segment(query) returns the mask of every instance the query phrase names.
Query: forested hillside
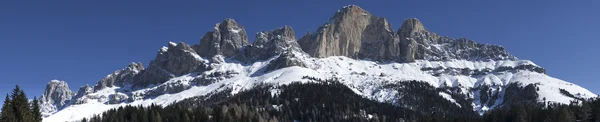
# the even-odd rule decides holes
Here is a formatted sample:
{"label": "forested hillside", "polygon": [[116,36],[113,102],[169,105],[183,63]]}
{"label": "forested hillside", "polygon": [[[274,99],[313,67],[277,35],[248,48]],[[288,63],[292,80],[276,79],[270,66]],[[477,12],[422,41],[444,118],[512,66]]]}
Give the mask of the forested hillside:
{"label": "forested hillside", "polygon": [[[571,105],[535,103],[531,102],[511,103],[480,115],[472,111],[470,106],[457,107],[451,102],[437,95],[437,91],[444,91],[448,89],[436,89],[421,82],[415,81],[400,82],[399,84],[390,86],[395,88],[402,93],[406,93],[398,103],[383,103],[367,99],[356,94],[346,86],[341,84],[335,80],[325,80],[313,79],[320,82],[308,83],[295,83],[279,86],[265,85],[230,96],[227,92],[223,92],[184,100],[165,107],[154,105],[149,107],[135,106],[127,106],[114,109],[80,121],[91,122],[135,122],[139,121],[158,122],[201,122],[206,121],[229,122],[256,122],[319,121],[385,121],[396,122],[407,121],[430,122],[445,122],[449,121],[464,122],[558,122],[581,121],[600,121],[600,100],[581,101],[580,105],[574,101]],[[527,87],[521,88],[514,84],[516,91],[526,91]],[[462,105],[468,105],[469,101],[457,102]],[[402,107],[404,106],[417,106],[415,107]],[[416,112],[418,111],[431,111],[429,112]],[[511,97],[520,97],[514,95]]]}

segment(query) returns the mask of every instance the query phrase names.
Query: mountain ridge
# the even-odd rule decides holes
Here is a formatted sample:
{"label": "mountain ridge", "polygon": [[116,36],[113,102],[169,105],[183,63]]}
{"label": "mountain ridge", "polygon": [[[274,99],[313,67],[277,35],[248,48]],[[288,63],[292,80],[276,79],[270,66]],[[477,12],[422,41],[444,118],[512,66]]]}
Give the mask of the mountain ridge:
{"label": "mountain ridge", "polygon": [[[352,5],[344,7],[314,33],[309,33],[297,40],[292,27],[286,26],[270,31],[258,32],[254,42],[250,44],[244,27],[230,17],[216,24],[212,31],[207,33],[200,39],[199,44],[190,45],[183,43],[170,42],[158,51],[156,57],[146,69],[141,63],[132,63],[123,69],[115,72],[100,80],[92,87],[84,86],[76,93],[64,89],[66,82],[56,90],[53,80],[47,86],[54,87],[46,91],[59,91],[68,93],[50,96],[52,100],[46,99],[41,102],[42,106],[55,109],[44,112],[48,119],[43,121],[78,119],[87,115],[79,115],[74,118],[60,118],[69,114],[69,110],[77,110],[77,106],[94,106],[113,107],[125,104],[137,104],[146,105],[157,102],[162,105],[167,105],[178,100],[157,101],[168,99],[170,95],[189,97],[224,91],[224,89],[232,89],[231,95],[264,83],[276,85],[294,82],[312,82],[305,76],[324,78],[340,78],[342,83],[353,89],[355,93],[367,98],[383,102],[397,101],[401,93],[395,92],[385,87],[391,83],[412,80],[422,81],[434,87],[448,87],[460,89],[449,93],[464,95],[474,100],[473,110],[481,113],[503,104],[502,96],[489,100],[495,95],[501,95],[510,83],[536,84],[548,93],[557,93],[556,84],[577,96],[572,98],[540,93],[545,103],[546,98],[563,103],[579,98],[584,99],[594,97],[594,94],[578,86],[547,76],[545,69],[528,60],[521,60],[509,54],[502,46],[483,44],[463,38],[455,39],[444,37],[428,31],[418,19],[414,18],[407,19],[395,33],[385,18],[374,16],[358,6]],[[489,97],[483,97],[480,87],[488,87]],[[55,101],[69,101],[63,104],[54,104]],[[99,113],[103,109],[86,113],[88,114]],[[448,98],[451,102],[455,98]]]}

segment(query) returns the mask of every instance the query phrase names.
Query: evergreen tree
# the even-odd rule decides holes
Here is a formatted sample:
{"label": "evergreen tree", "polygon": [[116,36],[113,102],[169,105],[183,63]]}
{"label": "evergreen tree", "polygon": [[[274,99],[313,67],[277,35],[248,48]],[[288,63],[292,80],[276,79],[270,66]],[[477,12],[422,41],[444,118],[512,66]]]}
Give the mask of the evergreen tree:
{"label": "evergreen tree", "polygon": [[1,113],[0,114],[0,122],[11,122],[15,121],[15,116],[12,110],[11,101],[11,100],[8,95],[7,93],[5,100],[3,104]]}
{"label": "evergreen tree", "polygon": [[517,105],[513,105],[511,109],[511,113],[513,117],[512,122],[528,122],[527,116],[528,117],[527,113],[525,109],[525,106],[522,104],[515,104]]}
{"label": "evergreen tree", "polygon": [[11,97],[12,97],[11,105],[13,109],[12,109],[14,113],[16,120],[15,122],[28,122],[32,121],[32,120],[29,103],[25,94],[20,88],[18,85],[16,85]]}
{"label": "evergreen tree", "polygon": [[33,118],[31,119],[35,122],[40,122],[42,121],[42,117],[39,105],[39,103],[38,99],[34,96],[34,98],[31,106],[32,106],[31,110],[32,116]]}
{"label": "evergreen tree", "polygon": [[567,107],[560,107],[559,112],[559,114],[557,120],[559,122],[574,122],[575,120],[575,119],[570,111]]}

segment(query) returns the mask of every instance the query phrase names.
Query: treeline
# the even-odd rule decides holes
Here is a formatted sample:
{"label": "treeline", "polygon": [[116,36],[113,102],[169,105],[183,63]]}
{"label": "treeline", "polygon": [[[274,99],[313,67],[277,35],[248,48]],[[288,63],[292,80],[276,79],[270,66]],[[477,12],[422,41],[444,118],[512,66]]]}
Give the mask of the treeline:
{"label": "treeline", "polygon": [[30,103],[26,96],[26,95],[22,89],[17,85],[13,90],[10,96],[7,94],[0,113],[0,122],[40,122],[42,121],[42,117],[38,100],[34,96],[34,98]]}
{"label": "treeline", "polygon": [[[93,117],[80,120],[84,122],[212,122],[284,122],[295,121],[310,122],[333,121],[361,122],[365,121],[380,122],[511,122],[573,122],[577,121],[588,122],[600,122],[600,101],[595,99],[575,102],[569,105],[511,101],[500,107],[481,115],[471,111],[465,111],[473,108],[468,103],[473,101],[457,99],[465,96],[456,96],[450,93],[462,107],[458,107],[454,104],[438,96],[439,92],[454,89],[440,89],[428,86],[422,82],[410,81],[404,82],[394,85],[387,86],[405,94],[397,104],[382,103],[364,98],[356,94],[346,86],[334,80],[324,80],[316,79],[317,83],[295,83],[279,86],[263,85],[231,96],[228,91],[184,100],[165,107],[154,105],[148,107],[136,106],[127,106],[109,110]],[[534,85],[527,87],[516,87],[511,89],[516,91],[529,92],[536,89]],[[536,94],[524,95],[516,92],[510,97],[526,97],[518,99],[525,99]],[[414,106],[402,106],[406,104]]]}
{"label": "treeline", "polygon": [[[81,121],[90,122],[132,122],[137,121],[160,122],[203,122],[207,121],[226,122],[286,122],[295,120],[304,122],[337,121],[390,121],[401,122],[407,120],[403,118],[418,118],[422,117],[409,110],[386,103],[382,103],[370,100],[356,94],[350,89],[343,85],[336,82],[327,81],[319,83],[294,83],[277,87],[262,86],[227,97],[229,93],[215,94],[208,97],[195,98],[183,101],[163,108],[159,106],[153,105],[149,107],[133,106],[128,106],[110,110],[96,116]],[[198,99],[204,99],[211,102],[198,104]]]}
{"label": "treeline", "polygon": [[[400,95],[397,96],[398,100],[396,102],[397,105],[410,106],[411,110],[418,112],[421,112],[421,114],[429,116],[430,117],[424,119],[430,119],[431,116],[439,116],[444,118],[437,118],[439,119],[449,119],[454,118],[458,120],[465,121],[471,120],[477,118],[477,113],[473,111],[472,103],[472,99],[464,99],[468,97],[460,93],[460,89],[442,88],[436,88],[427,83],[418,81],[403,81],[395,84],[386,85],[384,88],[390,88],[396,90]],[[454,100],[455,98],[455,103],[450,101],[446,98],[440,96],[440,93],[445,93],[450,95]]]}
{"label": "treeline", "polygon": [[600,122],[600,100],[596,99],[590,99],[592,100],[578,101],[573,101],[569,105],[553,103],[542,104],[520,103],[502,106],[484,114],[482,117],[482,121],[491,122],[577,122]]}
{"label": "treeline", "polygon": [[[364,121],[387,122],[420,121],[451,121],[464,122],[477,121],[481,118],[477,114],[468,108],[458,109],[454,103],[452,103],[438,95],[438,89],[414,90],[425,86],[420,82],[408,82],[400,85],[412,88],[409,92],[427,92],[425,93],[412,93],[415,95],[407,96],[414,100],[429,96],[436,96],[436,98],[418,103],[413,100],[404,102],[424,107],[418,108],[431,107],[436,107],[436,112],[420,112],[388,103],[383,103],[365,98],[354,93],[351,89],[335,80],[322,80],[318,79],[316,83],[293,83],[286,85],[278,86],[264,85],[230,96],[229,92],[223,92],[203,97],[192,98],[164,107],[153,105],[148,107],[136,106],[126,106],[110,110],[98,115],[82,120],[84,122],[134,122],[138,121],[159,122],[202,122],[206,121],[227,122],[281,122],[296,121],[309,122],[332,121],[341,121],[360,122]],[[450,110],[460,110],[453,113]],[[389,86],[399,88],[401,86]],[[445,111],[441,109],[451,108]]]}

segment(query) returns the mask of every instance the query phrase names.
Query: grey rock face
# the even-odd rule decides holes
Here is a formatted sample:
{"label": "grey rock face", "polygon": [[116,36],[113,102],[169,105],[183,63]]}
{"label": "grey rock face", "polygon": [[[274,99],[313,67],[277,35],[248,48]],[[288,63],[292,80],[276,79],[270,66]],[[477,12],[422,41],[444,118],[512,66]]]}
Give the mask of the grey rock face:
{"label": "grey rock face", "polygon": [[50,113],[54,112],[59,109],[61,109],[70,102],[74,94],[69,88],[67,83],[64,81],[55,80],[51,80],[47,85],[45,90],[43,94],[40,98],[40,102],[42,110],[40,110],[44,113]]}
{"label": "grey rock face", "polygon": [[[377,17],[357,6],[352,5],[345,7],[334,15],[329,21],[329,22],[319,28],[316,33],[306,35],[299,40],[298,42],[305,52],[314,57],[345,56],[355,58],[386,59],[389,59],[391,54],[386,52],[390,48],[385,44],[392,42],[396,42],[393,30],[387,21],[383,18]],[[393,46],[391,50],[398,50]],[[374,47],[382,47],[380,48],[372,48]]]}
{"label": "grey rock face", "polygon": [[150,63],[149,67],[145,70],[138,76],[136,76],[136,86],[143,86],[151,84],[162,83],[173,77],[179,76],[194,72],[201,72],[209,69],[208,62],[199,56],[194,49],[193,49],[188,45],[182,42],[176,44],[171,42],[168,47],[161,49],[158,53],[155,59]]}
{"label": "grey rock face", "polygon": [[92,89],[89,85],[85,84],[87,85],[80,87],[76,95],[72,98],[71,103],[72,104],[82,104],[87,102],[85,98],[82,98],[89,94],[94,92],[93,87]]}
{"label": "grey rock face", "polygon": [[212,32],[207,32],[200,40],[200,44],[196,49],[198,54],[203,57],[212,57],[216,55],[222,55],[226,57],[231,57],[240,54],[242,48],[250,44],[244,27],[239,25],[235,20],[228,18],[217,24]]}
{"label": "grey rock face", "polygon": [[155,62],[156,61],[151,61],[148,68],[147,68],[141,72],[135,77],[134,86],[135,87],[144,87],[151,84],[155,84],[164,82],[168,80],[174,76],[167,71],[158,67]]}
{"label": "grey rock face", "polygon": [[254,59],[261,60],[267,59],[277,55],[281,54],[286,51],[303,52],[296,40],[295,33],[292,28],[288,26],[284,26],[284,27],[276,29],[272,31],[268,32],[267,31],[259,32],[257,35],[253,45],[250,48],[250,57]]}
{"label": "grey rock face", "polygon": [[458,68],[454,68],[438,67],[432,68],[434,67],[426,68],[422,68],[421,70],[425,72],[434,76],[447,75],[460,75],[469,76],[480,75],[480,76],[489,74],[493,73],[506,72],[506,71],[511,72],[515,72],[519,70],[522,70],[536,72],[544,74],[546,73],[545,69],[541,67],[533,65],[528,64],[526,65],[519,65],[515,67],[499,67],[493,70],[488,68],[482,69],[478,69]]}
{"label": "grey rock face", "polygon": [[271,61],[267,67],[265,71],[266,72],[283,68],[288,67],[295,66],[306,67],[306,64],[301,60],[299,60],[298,55],[290,51],[287,51],[283,53],[276,59]]}
{"label": "grey rock face", "polygon": [[481,44],[464,38],[456,39],[440,36],[427,30],[424,26],[418,19],[412,18],[405,21],[397,32],[393,32],[390,25],[386,19],[374,16],[357,6],[352,5],[344,7],[340,10],[325,24],[318,29],[316,33],[308,33],[298,41],[303,51],[314,57],[345,56],[360,59],[369,59],[381,61],[398,61],[411,62],[415,60],[446,60],[455,59],[485,61],[494,60],[516,60],[517,58],[509,54],[503,47],[496,45]]}
{"label": "grey rock face", "polygon": [[108,104],[117,104],[125,101],[128,100],[129,97],[127,95],[119,93],[115,94],[113,94],[108,97],[109,101],[108,99]]}
{"label": "grey rock face", "polygon": [[481,44],[464,38],[456,39],[452,39],[447,37],[443,37],[428,31],[419,20],[415,18],[407,19],[398,31],[399,38],[400,40],[401,58],[409,62],[419,59],[428,60],[447,60],[452,59],[475,60],[479,61],[500,60],[516,60],[517,58],[509,54],[503,47],[496,45]]}
{"label": "grey rock face", "polygon": [[137,63],[133,62],[123,69],[119,70],[118,70],[109,75],[97,82],[96,86],[94,87],[94,91],[97,91],[106,88],[106,87],[121,86],[132,83],[134,80],[135,75],[137,75],[140,71],[144,70],[143,64],[139,62]]}
{"label": "grey rock face", "polygon": [[144,97],[153,97],[163,95],[163,94],[176,93],[189,89],[191,87],[190,84],[188,84],[180,82],[175,82],[173,83],[166,83],[159,86],[155,89],[149,90]]}
{"label": "grey rock face", "polygon": [[233,70],[227,70],[229,71],[221,72],[212,72],[209,74],[203,75],[200,77],[198,77],[194,78],[192,82],[196,84],[197,85],[203,86],[211,84],[222,80],[234,77],[240,74],[237,72]]}
{"label": "grey rock face", "polygon": [[206,70],[209,67],[204,63],[208,63],[197,54],[195,50],[188,45],[182,42],[176,45],[170,44],[167,51],[158,55],[154,61],[156,61],[157,66],[171,73],[176,76],[179,76],[193,72],[197,72]]}

